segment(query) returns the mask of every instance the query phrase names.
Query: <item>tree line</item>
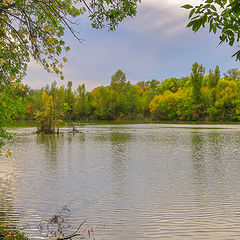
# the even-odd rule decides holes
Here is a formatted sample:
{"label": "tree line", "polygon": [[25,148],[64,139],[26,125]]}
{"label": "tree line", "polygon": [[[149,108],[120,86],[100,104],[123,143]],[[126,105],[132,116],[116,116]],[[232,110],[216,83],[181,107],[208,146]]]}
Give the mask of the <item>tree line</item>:
{"label": "tree line", "polygon": [[196,62],[192,66],[192,72],[189,76],[178,78],[168,78],[164,80],[139,81],[137,84],[132,84],[128,81],[124,72],[119,69],[111,78],[110,86],[102,86],[95,88],[92,92],[87,92],[84,84],[78,86],[76,90],[73,90],[71,81],[67,82],[67,87],[62,86],[58,87],[56,82],[46,86],[41,89],[31,89],[27,86],[19,86],[15,88],[15,95],[21,98],[23,103],[25,103],[25,110],[22,114],[18,114],[15,118],[30,119],[35,119],[39,127],[39,132],[55,132],[61,122],[65,120],[75,121],[82,120],[168,120],[195,121],[236,121],[240,120],[240,71],[237,69],[230,69],[221,77],[220,70],[218,66],[213,70],[210,70],[208,74],[205,74],[205,67]]}
{"label": "tree line", "polygon": [[[15,94],[17,88],[22,85],[22,80],[26,73],[27,67],[31,57],[41,64],[47,72],[53,72],[63,79],[63,73],[62,68],[67,59],[61,55],[70,49],[65,44],[63,37],[66,29],[70,31],[74,37],[81,41],[78,29],[78,24],[79,16],[87,14],[93,28],[99,29],[106,28],[109,30],[115,30],[119,23],[127,17],[134,17],[137,12],[137,6],[140,0],[127,0],[113,1],[103,0],[99,1],[95,0],[86,1],[74,0],[59,0],[55,1],[49,0],[44,1],[38,0],[33,1],[17,0],[2,0],[0,3],[0,148],[3,143],[3,139],[10,137],[4,127],[8,126],[12,119],[16,118],[24,108],[24,102],[21,95]],[[187,27],[191,27],[194,32],[197,32],[200,28],[209,26],[209,32],[220,33],[220,43],[226,42],[231,46],[239,42],[239,4],[237,0],[224,1],[220,0],[204,0],[202,4],[193,6],[188,4],[181,7],[189,10],[189,22]],[[130,115],[144,118],[153,117],[166,118],[156,106],[160,102],[160,97],[155,103],[146,107],[146,102],[143,106],[144,110],[136,110]],[[103,107],[99,113],[93,101],[92,106],[91,118],[110,118],[115,119],[118,114],[113,113],[119,106],[111,106],[110,112]],[[196,119],[195,114],[188,114],[187,118],[180,110],[170,118]],[[210,119],[214,118],[223,120],[231,117],[220,116],[216,113],[220,109],[215,107],[211,110],[217,114],[208,114]],[[148,89],[150,99],[142,101],[152,101],[151,96],[156,91],[156,95],[164,95],[159,90],[152,90],[148,83],[144,83]],[[128,109],[133,107],[134,103],[130,103],[131,107],[128,106],[120,115],[121,118],[129,118]],[[69,117],[65,110],[53,117],[57,119],[59,114],[63,118]],[[240,49],[234,55],[238,61],[240,58]],[[99,90],[100,91],[117,91],[109,88]],[[197,112],[196,102],[194,102],[193,112]],[[73,108],[71,117],[75,117]],[[139,93],[144,98],[147,94]],[[57,123],[60,120],[53,120]],[[115,100],[114,105],[118,104]],[[122,99],[118,101],[123,103]],[[86,117],[86,114],[80,117]],[[124,109],[121,105],[120,109]]]}

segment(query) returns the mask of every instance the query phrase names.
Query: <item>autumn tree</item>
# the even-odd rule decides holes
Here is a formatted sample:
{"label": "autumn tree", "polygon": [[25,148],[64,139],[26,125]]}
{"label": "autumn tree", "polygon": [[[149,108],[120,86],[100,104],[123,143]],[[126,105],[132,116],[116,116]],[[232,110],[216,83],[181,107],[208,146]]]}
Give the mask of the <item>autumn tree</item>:
{"label": "autumn tree", "polygon": [[109,87],[102,87],[104,86],[96,88],[92,91],[93,101],[92,103],[95,110],[94,112],[97,119],[103,119],[101,120],[111,119],[112,112],[114,112],[115,107],[115,103],[113,100],[113,96],[111,91]]}
{"label": "autumn tree", "polygon": [[42,94],[41,101],[42,102],[40,111],[37,111],[36,115],[35,116],[38,128],[37,132],[40,133],[55,133],[56,129],[58,129],[61,121],[61,117],[63,114],[62,110],[60,106],[57,84],[55,80],[51,85],[50,89],[48,91],[48,89]]}
{"label": "autumn tree", "polygon": [[[124,81],[116,81],[108,86],[103,86],[96,88],[91,92],[87,92],[84,83],[74,90],[70,81],[67,87],[56,88],[56,82],[39,90],[31,90],[21,93],[21,86],[13,85],[13,93],[21,99],[26,98],[29,103],[26,114],[28,118],[38,112],[37,120],[43,121],[39,126],[39,130],[41,125],[48,132],[54,132],[53,128],[57,128],[58,120],[65,119],[81,120],[85,119],[118,120],[135,120],[146,119],[169,120],[202,120],[206,121],[210,120],[215,121],[240,121],[240,82],[235,77],[235,71],[228,71],[228,77],[220,78],[220,70],[218,66],[213,70],[210,70],[208,75],[204,75],[204,67],[195,62],[192,67],[192,72],[189,77],[175,78],[171,78],[160,81],[154,80],[143,82],[143,81],[133,85],[123,77]],[[2,101],[0,107],[6,106],[6,102]],[[69,111],[69,105],[73,105],[73,111]],[[13,117],[19,116],[17,112],[16,113]],[[16,106],[11,104],[11,108]]]}
{"label": "autumn tree", "polygon": [[[69,51],[69,47],[65,43],[63,38],[66,28],[70,31],[77,40],[81,41],[78,29],[78,20],[80,15],[87,14],[91,22],[91,26],[96,29],[105,27],[109,30],[115,30],[119,23],[125,18],[135,16],[138,0],[123,0],[117,1],[101,0],[91,0],[87,1],[83,0],[36,0],[32,1],[26,0],[0,0],[0,89],[7,89],[4,94],[11,92],[10,82],[14,80],[16,84],[19,84],[25,75],[30,58],[34,59],[43,66],[46,71],[56,73],[60,78],[64,78],[62,69],[64,64],[67,60],[64,56],[64,52]],[[6,134],[1,134],[3,131],[2,127],[8,124],[12,117],[12,113],[10,109],[0,108],[0,115],[6,116],[4,123],[0,123],[0,138],[6,136]],[[5,100],[12,99],[7,105],[14,104],[14,99],[9,96]],[[15,100],[15,105],[18,103]]]}
{"label": "autumn tree", "polygon": [[93,28],[101,28],[105,27],[111,30],[115,30],[119,23],[126,17],[132,17],[136,15],[136,11],[138,0],[130,0],[110,1],[106,0],[98,1],[92,0],[88,1],[76,0],[36,0],[32,1],[24,0],[2,0],[0,4],[0,64],[1,66],[0,73],[6,77],[11,75],[16,76],[22,76],[25,72],[27,64],[31,56],[40,63],[48,71],[52,71],[61,76],[62,76],[62,65],[67,59],[61,55],[65,51],[70,50],[65,44],[63,38],[66,28],[81,42],[79,32],[77,29],[78,19],[79,15],[87,14],[91,22]]}

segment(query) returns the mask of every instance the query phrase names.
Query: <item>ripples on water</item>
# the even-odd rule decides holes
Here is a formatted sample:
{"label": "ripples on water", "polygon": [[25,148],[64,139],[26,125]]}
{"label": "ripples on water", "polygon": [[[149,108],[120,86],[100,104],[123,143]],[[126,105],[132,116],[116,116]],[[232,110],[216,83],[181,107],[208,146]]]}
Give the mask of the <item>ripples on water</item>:
{"label": "ripples on water", "polygon": [[41,239],[37,226],[41,220],[49,218],[55,214],[66,204],[71,211],[70,220],[72,232],[85,218],[95,230],[96,240],[151,239],[240,239],[240,128],[233,126],[219,128],[215,126],[194,128],[183,126],[148,124],[144,125],[129,125],[81,126],[82,134],[71,135],[68,129],[63,129],[63,133],[58,136],[38,135],[32,134],[33,128],[16,129],[17,136],[14,141],[7,144],[4,149],[11,148],[14,157],[10,159],[0,158],[0,222],[6,222],[24,229],[31,239]]}

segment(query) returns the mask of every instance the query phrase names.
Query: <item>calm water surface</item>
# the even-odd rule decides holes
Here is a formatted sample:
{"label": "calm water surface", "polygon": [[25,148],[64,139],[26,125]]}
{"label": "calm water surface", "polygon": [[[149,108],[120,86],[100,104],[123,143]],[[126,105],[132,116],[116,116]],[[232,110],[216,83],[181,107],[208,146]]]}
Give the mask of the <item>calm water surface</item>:
{"label": "calm water surface", "polygon": [[34,128],[22,128],[14,130],[16,137],[14,141],[7,143],[4,149],[12,149],[13,157],[9,159],[0,158],[0,222],[13,222],[18,228],[23,228],[25,233],[32,239],[42,238],[37,228],[41,220],[49,218],[58,212],[65,204],[71,210],[69,220],[72,232],[85,219],[95,230],[96,240],[151,239],[240,239],[240,126],[229,125],[225,126],[203,126],[155,124],[141,124],[137,125],[92,125],[78,126],[83,133],[72,135],[66,127],[59,136],[37,135],[33,134]]}

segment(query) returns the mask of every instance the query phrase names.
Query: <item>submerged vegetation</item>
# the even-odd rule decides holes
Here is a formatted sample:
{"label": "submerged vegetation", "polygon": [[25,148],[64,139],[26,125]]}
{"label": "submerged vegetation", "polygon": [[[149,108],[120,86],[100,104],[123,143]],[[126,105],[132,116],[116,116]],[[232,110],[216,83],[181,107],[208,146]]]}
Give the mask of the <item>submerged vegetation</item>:
{"label": "submerged vegetation", "polygon": [[231,69],[221,77],[219,66],[205,74],[205,67],[195,62],[192,66],[192,71],[189,76],[180,78],[171,78],[163,80],[140,81],[136,84],[131,84],[127,79],[125,73],[119,70],[111,77],[111,81],[109,86],[102,86],[95,88],[92,92],[87,92],[84,84],[78,86],[74,91],[72,87],[72,82],[68,82],[67,87],[58,87],[56,82],[41,89],[31,89],[27,86],[23,86],[24,91],[16,90],[16,97],[21,97],[26,106],[25,113],[15,117],[19,119],[36,119],[38,127],[38,132],[55,133],[59,127],[60,121],[65,120],[75,121],[82,120],[170,120],[193,121],[236,121],[240,120],[240,71],[237,69]]}

